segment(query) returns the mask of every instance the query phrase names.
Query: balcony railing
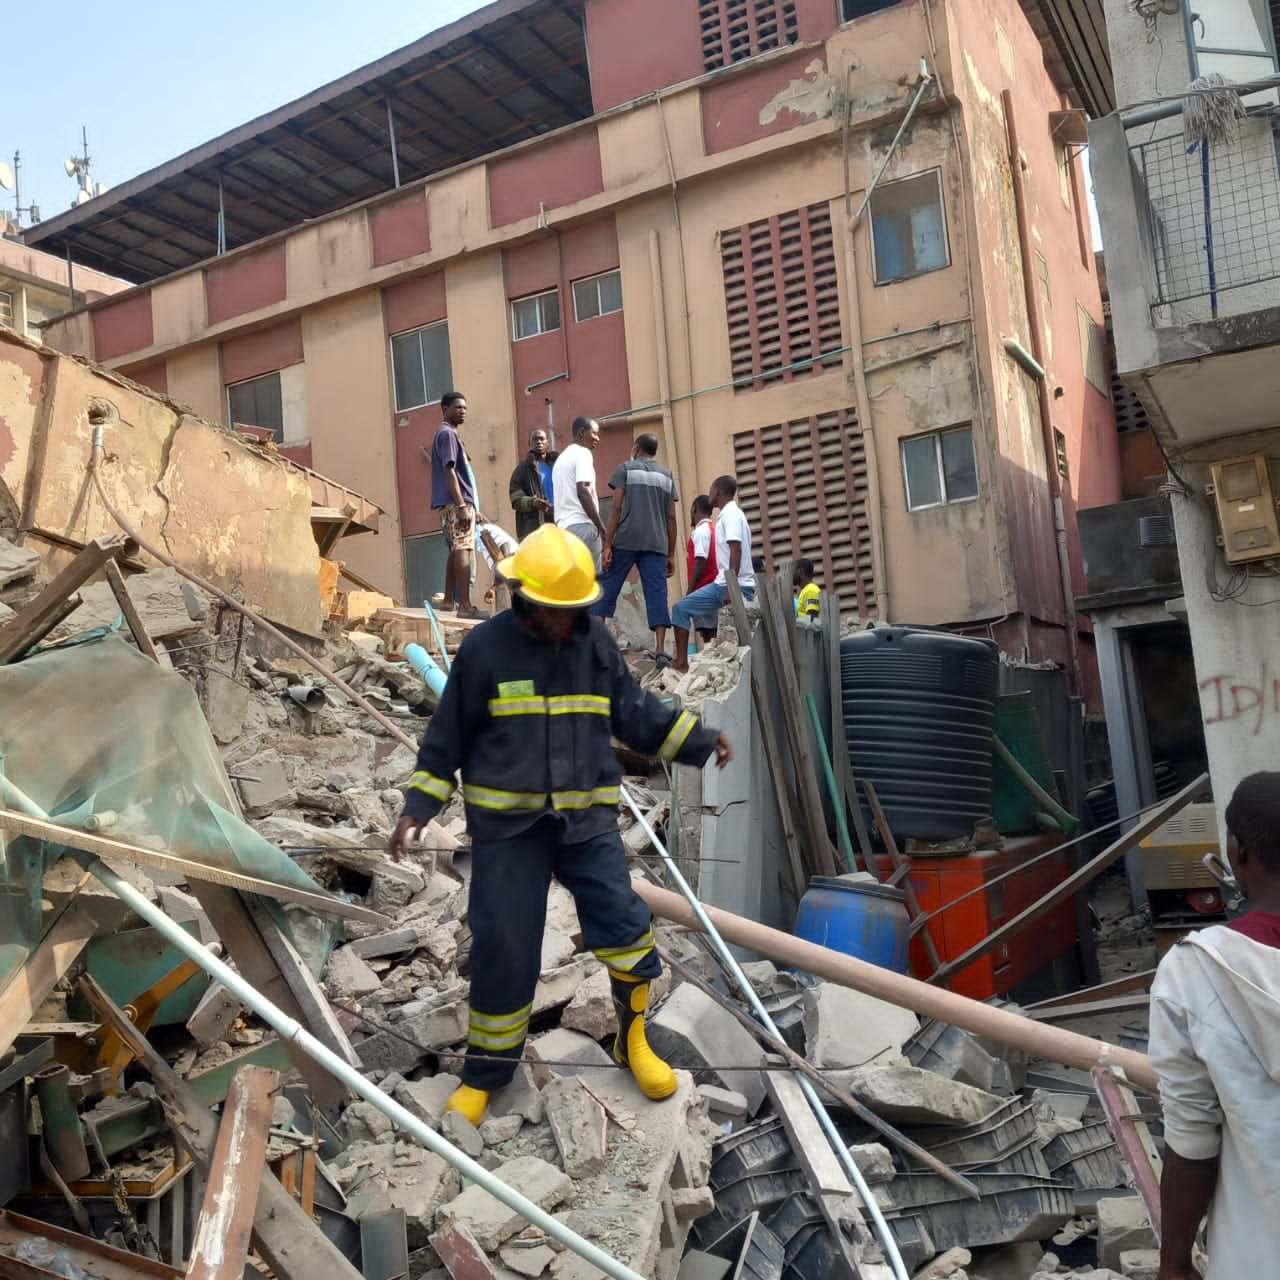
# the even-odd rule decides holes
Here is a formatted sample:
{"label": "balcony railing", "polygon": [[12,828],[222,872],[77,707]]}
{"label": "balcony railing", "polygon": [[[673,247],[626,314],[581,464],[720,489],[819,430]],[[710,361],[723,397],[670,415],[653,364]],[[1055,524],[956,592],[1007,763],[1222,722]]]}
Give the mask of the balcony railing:
{"label": "balcony railing", "polygon": [[1280,295],[1274,282],[1280,279],[1280,120],[1269,112],[1241,120],[1239,136],[1230,141],[1186,144],[1176,120],[1128,130],[1140,216],[1145,218],[1154,270],[1153,312],[1157,324],[1219,318],[1275,306]]}

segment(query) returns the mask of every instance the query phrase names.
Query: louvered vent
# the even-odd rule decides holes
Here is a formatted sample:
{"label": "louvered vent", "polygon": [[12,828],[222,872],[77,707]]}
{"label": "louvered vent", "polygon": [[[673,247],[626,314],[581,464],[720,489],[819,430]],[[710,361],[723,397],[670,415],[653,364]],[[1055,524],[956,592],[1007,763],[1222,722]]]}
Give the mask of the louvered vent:
{"label": "louvered vent", "polygon": [[855,409],[850,408],[733,435],[739,501],[770,567],[803,556],[813,560],[823,587],[839,595],[843,613],[875,617],[875,590],[868,505],[867,467]]}
{"label": "louvered vent", "polygon": [[[732,373],[740,393],[841,365],[842,330],[835,249],[829,206],[817,204],[722,232],[720,240],[725,286]],[[796,363],[828,354],[826,358],[797,370],[787,368]]]}
{"label": "louvered vent", "polygon": [[1171,515],[1147,515],[1139,517],[1139,545],[1144,548],[1176,545],[1176,538]]}
{"label": "louvered vent", "polygon": [[797,42],[798,26],[795,0],[701,0],[700,11],[704,68],[710,71],[741,61],[763,52]]}

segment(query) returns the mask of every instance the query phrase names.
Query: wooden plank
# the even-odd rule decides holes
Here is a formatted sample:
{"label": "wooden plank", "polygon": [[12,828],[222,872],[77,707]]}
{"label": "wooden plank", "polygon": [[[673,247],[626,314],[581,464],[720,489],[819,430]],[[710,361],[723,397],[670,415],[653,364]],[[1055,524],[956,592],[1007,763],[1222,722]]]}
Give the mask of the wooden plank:
{"label": "wooden plank", "polygon": [[936,972],[942,963],[927,927],[927,919],[923,912],[910,877],[910,867],[901,855],[880,803],[873,783],[867,778],[862,785],[873,817],[893,867],[892,882],[896,885],[901,884],[908,913],[912,926],[912,935],[919,933],[932,971]]}
{"label": "wooden plank", "polygon": [[1144,991],[1100,1000],[1026,1012],[1035,1021],[1052,1023],[1148,1008],[1151,996]]}
{"label": "wooden plank", "polygon": [[[240,894],[220,886],[196,882],[191,887],[240,973],[275,1005],[294,1018],[341,1056],[359,1066],[345,1033],[333,1036],[328,1020],[314,1020],[314,997],[305,1008],[294,992],[311,979],[294,952],[285,966],[302,970],[305,980],[296,972],[284,973],[277,957],[290,954],[277,946],[274,953],[258,926],[247,902]],[[347,1089],[326,1070],[298,1048],[290,1044],[290,1058],[312,1091],[315,1106],[328,1118],[334,1119],[349,1099]]]}
{"label": "wooden plank", "polygon": [[804,836],[811,870],[817,874],[836,876],[840,870],[826,830],[824,811],[817,785],[817,776],[805,728],[798,716],[799,694],[790,647],[784,633],[785,620],[780,617],[771,587],[774,583],[768,581],[760,595],[762,627],[769,655],[771,670],[781,705],[783,724],[796,779],[800,826]]}
{"label": "wooden plank", "polygon": [[846,808],[851,814],[864,869],[874,874],[873,855],[869,834],[859,800],[856,780],[853,774],[844,725],[840,654],[840,601],[834,594],[823,592],[821,596],[823,623],[828,635],[831,701],[833,765],[838,786],[841,790]]}
{"label": "wooden plank", "polygon": [[[274,1174],[265,1171],[258,1190],[252,1243],[279,1280],[363,1280],[360,1274],[297,1203],[284,1192]],[[82,977],[80,987],[102,1020],[110,1025],[133,1050],[136,1060],[149,1072],[164,1110],[182,1146],[206,1174],[211,1161],[218,1132],[217,1120],[188,1082],[182,1079],[91,978]]]}
{"label": "wooden plank", "polygon": [[[760,736],[776,796],[794,899],[798,905],[807,887],[808,876],[800,856],[800,846],[795,817],[795,799],[790,787],[780,747],[774,733],[762,676],[753,660],[750,665],[752,694],[756,728]],[[744,601],[736,580],[731,577],[727,579],[728,595],[740,646],[750,646],[751,634]]]}
{"label": "wooden plank", "polygon": [[83,907],[72,905],[48,928],[24,965],[13,975],[0,992],[0,1057],[9,1049],[97,931],[97,924]]}
{"label": "wooden plank", "polygon": [[961,970],[992,952],[1065,901],[1120,859],[1127,851],[1185,807],[1209,785],[1209,775],[1200,775],[1163,804],[1149,811],[1132,828],[1058,884],[1051,890],[980,942],[936,971],[928,981],[942,984]]}
{"label": "wooden plank", "polygon": [[112,592],[124,616],[133,638],[140,652],[158,663],[162,660],[147,630],[118,565],[113,561],[108,561],[104,567],[105,576]]}
{"label": "wooden plank", "polygon": [[[8,1210],[0,1210],[0,1257],[6,1265],[15,1261],[4,1256],[4,1250],[31,1237],[42,1238],[65,1250],[70,1259],[103,1280],[139,1280],[143,1277],[152,1277],[158,1280],[182,1280],[183,1272],[159,1262],[103,1243],[74,1231],[20,1215]],[[0,1276],[12,1275],[46,1280],[50,1274],[47,1270],[24,1264],[16,1264],[25,1269],[8,1272],[0,1269]]]}
{"label": "wooden plank", "polygon": [[187,1270],[187,1280],[242,1280],[247,1264],[257,1200],[263,1174],[274,1096],[279,1084],[279,1073],[267,1068],[247,1066],[236,1072],[223,1109]]}
{"label": "wooden plank", "polygon": [[1157,970],[1152,969],[1089,987],[1067,994],[1024,1006],[1024,1012],[1032,1014],[1077,1004],[1087,1003],[1137,991],[1148,990],[1154,980]]}
{"label": "wooden plank", "polygon": [[175,872],[190,882],[208,882],[283,901],[306,906],[318,912],[363,921],[385,927],[392,923],[380,913],[345,902],[318,889],[314,891],[278,884],[236,871],[210,866],[170,853],[150,849],[131,843],[68,827],[11,810],[0,809],[0,829],[107,859],[116,859]]}
{"label": "wooden plank", "polygon": [[125,538],[113,536],[95,539],[24,608],[17,613],[0,631],[0,663],[7,663],[21,656],[47,635],[70,610],[66,607],[71,596],[108,562],[122,554],[126,546]]}

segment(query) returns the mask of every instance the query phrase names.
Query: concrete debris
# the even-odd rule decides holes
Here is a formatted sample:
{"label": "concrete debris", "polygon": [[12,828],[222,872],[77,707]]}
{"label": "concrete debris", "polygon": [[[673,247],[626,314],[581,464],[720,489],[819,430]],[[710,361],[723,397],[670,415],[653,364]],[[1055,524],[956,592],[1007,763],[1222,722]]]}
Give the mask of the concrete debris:
{"label": "concrete debris", "polygon": [[360,955],[350,946],[338,948],[331,954],[325,972],[325,985],[334,998],[352,997],[357,998],[373,993],[381,988],[381,980]]}
{"label": "concrete debris", "polygon": [[0,537],[0,588],[33,577],[40,567],[40,559],[34,552],[25,547],[20,547]]}
{"label": "concrete debris", "polygon": [[562,1027],[532,1038],[526,1044],[526,1055],[530,1059],[533,1080],[542,1089],[555,1077],[575,1074],[580,1070],[592,1067],[610,1067],[612,1060],[596,1041],[587,1036]]}
{"label": "concrete debris", "polygon": [[1101,1266],[1119,1270],[1122,1253],[1159,1247],[1141,1198],[1135,1195],[1118,1195],[1099,1198],[1097,1207],[1098,1229],[1098,1261]]}
{"label": "concrete debris", "polygon": [[710,1114],[728,1119],[744,1119],[748,1114],[748,1103],[745,1096],[735,1091],[723,1089],[709,1084],[700,1084],[697,1090],[698,1095],[705,1105]]}
{"label": "concrete debris", "polygon": [[1122,1276],[1129,1280],[1158,1280],[1160,1261],[1159,1249],[1123,1249],[1119,1256],[1119,1268]]}
{"label": "concrete debris", "polygon": [[466,1117],[457,1112],[446,1112],[441,1119],[440,1131],[443,1136],[473,1159],[478,1159],[483,1155],[486,1143],[476,1128]]}
{"label": "concrete debris", "polygon": [[[525,1224],[521,1216],[478,1186],[471,1186],[440,1209],[437,1216],[438,1223],[456,1222],[467,1228],[485,1251],[495,1250],[522,1229]],[[502,1181],[542,1209],[551,1209],[569,1199],[573,1192],[573,1181],[563,1170],[535,1156],[520,1156],[499,1166],[495,1172]]]}
{"label": "concrete debris", "polygon": [[564,1171],[576,1180],[602,1172],[606,1161],[608,1117],[603,1107],[576,1077],[558,1076],[547,1083],[542,1091],[547,1121],[550,1125]]}
{"label": "concrete debris", "polygon": [[399,1084],[394,1091],[394,1096],[404,1107],[433,1128],[439,1128],[448,1097],[461,1083],[460,1077],[450,1074],[443,1073],[434,1076]]}
{"label": "concrete debris", "polygon": [[580,1032],[598,1042],[616,1031],[616,1019],[608,973],[602,966],[592,971],[574,994],[561,1016],[561,1027]]}
{"label": "concrete debris", "polygon": [[523,1248],[509,1245],[500,1249],[500,1257],[504,1265],[518,1276],[535,1278],[543,1275],[557,1256],[554,1250],[545,1245],[536,1245],[532,1248]]}
{"label": "concrete debris", "polygon": [[493,1116],[482,1121],[479,1127],[479,1133],[485,1145],[489,1147],[499,1147],[513,1140],[519,1135],[524,1123],[524,1117],[515,1113],[502,1116]]}
{"label": "concrete debris", "polygon": [[999,1098],[955,1081],[948,1081],[922,1069],[909,1066],[871,1066],[829,1073],[836,1083],[884,1119],[903,1124],[964,1126],[974,1124],[992,1113],[1000,1103]]}
{"label": "concrete debris", "polygon": [[918,1020],[912,1012],[851,989],[830,983],[821,983],[804,991],[804,1023],[806,1058],[816,1066],[825,1070],[859,1067],[887,1059],[901,1060],[902,1048],[918,1029]]}
{"label": "concrete debris", "polygon": [[[157,642],[191,635],[203,629],[205,610],[202,598],[192,592],[174,569],[163,567],[126,577],[126,587],[149,636]],[[81,604],[70,616],[66,625],[74,631],[85,631],[114,624],[121,614],[120,606],[108,583],[100,581],[80,589]]]}
{"label": "concrete debris", "polygon": [[969,1266],[972,1261],[972,1254],[967,1248],[955,1247],[940,1255],[915,1275],[912,1280],[949,1280],[957,1272]]}

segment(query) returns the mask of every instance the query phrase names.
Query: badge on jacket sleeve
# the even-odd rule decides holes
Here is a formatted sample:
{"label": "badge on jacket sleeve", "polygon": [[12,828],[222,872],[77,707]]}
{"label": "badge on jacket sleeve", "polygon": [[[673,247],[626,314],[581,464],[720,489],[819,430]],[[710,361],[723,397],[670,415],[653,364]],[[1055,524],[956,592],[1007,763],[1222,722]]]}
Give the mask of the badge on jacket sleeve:
{"label": "badge on jacket sleeve", "polygon": [[530,680],[523,680],[519,681],[512,681],[500,682],[497,687],[499,697],[521,697],[536,696],[534,682]]}

